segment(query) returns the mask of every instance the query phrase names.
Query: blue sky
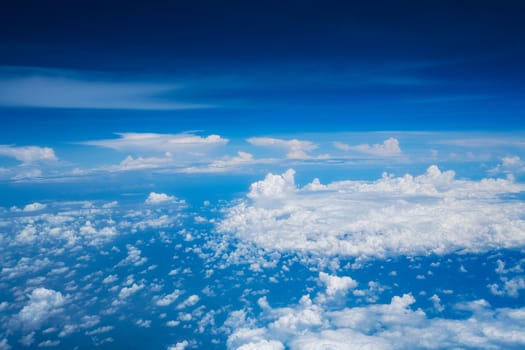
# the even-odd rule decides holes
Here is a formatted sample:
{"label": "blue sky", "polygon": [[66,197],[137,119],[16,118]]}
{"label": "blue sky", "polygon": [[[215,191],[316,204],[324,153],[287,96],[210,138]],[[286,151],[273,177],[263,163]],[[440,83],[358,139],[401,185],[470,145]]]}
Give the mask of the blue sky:
{"label": "blue sky", "polygon": [[203,1],[158,2],[122,1],[9,1],[1,7],[0,24],[0,349],[74,348],[240,349],[390,349],[453,348],[516,349],[525,347],[525,195],[525,51],[524,5],[519,1]]}

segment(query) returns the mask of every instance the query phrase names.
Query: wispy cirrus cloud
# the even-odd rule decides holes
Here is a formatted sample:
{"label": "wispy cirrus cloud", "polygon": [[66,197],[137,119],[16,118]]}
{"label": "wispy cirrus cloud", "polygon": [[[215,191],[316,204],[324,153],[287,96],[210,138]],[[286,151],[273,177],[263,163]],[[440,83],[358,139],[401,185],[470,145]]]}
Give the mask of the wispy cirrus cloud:
{"label": "wispy cirrus cloud", "polygon": [[181,84],[170,82],[159,82],[143,80],[125,80],[119,77],[110,76],[91,72],[83,72],[54,69],[44,69],[20,67],[0,67],[0,106],[9,107],[67,108],[80,109],[167,110],[196,109],[213,107],[207,104],[185,102],[175,96],[183,89]]}

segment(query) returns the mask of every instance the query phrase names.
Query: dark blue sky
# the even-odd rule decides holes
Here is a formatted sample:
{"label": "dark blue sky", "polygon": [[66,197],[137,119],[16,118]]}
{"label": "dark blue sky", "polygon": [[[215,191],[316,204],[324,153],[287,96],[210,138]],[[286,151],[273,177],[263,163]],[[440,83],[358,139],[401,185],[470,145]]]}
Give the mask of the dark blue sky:
{"label": "dark blue sky", "polygon": [[[525,26],[523,19],[525,4],[520,1],[176,1],[155,2],[112,1],[9,1],[3,4],[0,23],[0,77],[6,84],[0,92],[7,96],[0,100],[0,112],[6,120],[20,120],[34,116],[36,107],[42,116],[64,115],[82,119],[83,111],[111,109],[103,118],[117,120],[124,115],[139,119],[146,114],[163,125],[165,119],[174,120],[181,129],[203,127],[219,131],[224,126],[249,124],[261,128],[269,123],[286,131],[304,131],[321,129],[523,129],[524,124]],[[71,104],[49,103],[46,84],[20,88],[24,97],[12,92],[11,78],[74,78],[82,83],[96,81],[124,84],[142,82],[181,85],[184,89],[144,92],[142,96],[203,106],[207,108],[177,108],[121,103],[116,106],[64,97]],[[45,83],[57,85],[55,80]]]}

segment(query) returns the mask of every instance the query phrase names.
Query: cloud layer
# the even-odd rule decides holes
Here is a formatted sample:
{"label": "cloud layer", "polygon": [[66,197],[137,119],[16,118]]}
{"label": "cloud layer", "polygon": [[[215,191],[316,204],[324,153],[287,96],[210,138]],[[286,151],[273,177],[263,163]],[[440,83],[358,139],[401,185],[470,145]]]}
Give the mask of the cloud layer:
{"label": "cloud layer", "polygon": [[[264,349],[277,350],[286,348],[291,350],[352,349],[400,349],[433,348],[437,349],[454,348],[477,348],[481,349],[516,348],[525,346],[525,309],[492,308],[488,302],[482,299],[456,304],[455,309],[469,315],[461,319],[431,318],[421,309],[413,308],[416,300],[412,293],[393,297],[388,304],[373,304],[357,307],[335,307],[326,296],[334,293],[330,282],[325,290],[313,300],[309,295],[304,295],[297,304],[284,307],[271,307],[264,297],[258,300],[262,312],[255,318],[247,317],[247,311],[241,310],[232,313],[226,324],[231,327],[231,334],[228,339],[228,349]],[[326,275],[320,277],[324,280],[329,279],[340,281],[343,277]]]}
{"label": "cloud layer", "polygon": [[525,243],[525,222],[523,215],[525,205],[522,201],[504,200],[502,196],[523,191],[525,186],[504,179],[484,179],[477,181],[456,179],[453,171],[441,172],[437,166],[430,166],[424,175],[395,177],[386,174],[380,179],[372,182],[358,181],[341,181],[324,185],[317,179],[302,188],[295,186],[294,171],[290,170],[281,175],[268,174],[264,180],[252,184],[246,200],[226,210],[225,218],[218,225],[219,232],[230,233],[243,240],[271,250],[296,251],[325,255],[383,257],[389,255],[412,254],[443,254],[457,251],[480,252],[492,249],[520,247]]}

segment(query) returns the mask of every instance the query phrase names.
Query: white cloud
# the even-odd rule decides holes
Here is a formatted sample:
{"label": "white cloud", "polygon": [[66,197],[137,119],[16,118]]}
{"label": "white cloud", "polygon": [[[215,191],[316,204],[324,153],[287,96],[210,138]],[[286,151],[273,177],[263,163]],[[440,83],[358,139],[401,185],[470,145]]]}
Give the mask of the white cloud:
{"label": "white cloud", "polygon": [[135,323],[138,327],[145,328],[150,328],[151,326],[152,321],[150,320],[146,320],[140,319],[135,322]]}
{"label": "white cloud", "polygon": [[131,287],[123,287],[119,293],[119,298],[121,299],[125,299],[136,293],[144,288],[144,284],[141,284],[133,283]]}
{"label": "white cloud", "polygon": [[399,156],[402,152],[399,143],[398,139],[392,137],[387,139],[381,144],[371,144],[373,145],[365,144],[361,144],[356,146],[352,146],[339,142],[334,142],[334,146],[339,149],[346,151],[353,150],[372,155],[377,156],[385,157],[392,156]]}
{"label": "white cloud", "polygon": [[34,329],[38,328],[50,317],[61,312],[61,308],[66,302],[66,298],[59,292],[51,289],[41,288],[35,288],[29,296],[29,301],[18,314],[18,318],[21,322],[24,328],[29,329]]}
{"label": "white cloud", "polygon": [[141,156],[134,158],[129,154],[118,166],[111,168],[118,171],[125,171],[147,169],[151,169],[163,167],[167,166],[173,163],[174,159],[172,158],[171,154],[167,153],[164,157],[141,157]]}
{"label": "white cloud", "polygon": [[239,312],[233,313],[225,324],[231,327],[231,333],[228,339],[228,349],[256,349],[263,347],[270,349],[279,349],[288,348],[292,350],[317,349],[403,349],[426,348],[478,348],[482,349],[503,348],[516,348],[525,345],[525,309],[494,309],[483,299],[455,305],[455,309],[467,313],[468,317],[460,319],[452,319],[429,317],[420,309],[414,309],[415,298],[410,294],[394,296],[388,304],[371,304],[359,307],[335,307],[312,302],[308,295],[303,296],[298,304],[274,309],[265,302],[262,314],[252,318],[238,317]]}
{"label": "white cloud", "polygon": [[123,266],[130,265],[138,267],[143,265],[147,262],[147,258],[141,256],[141,250],[137,248],[130,244],[127,244],[126,247],[128,251],[128,255],[115,266]]}
{"label": "white cloud", "polygon": [[168,350],[184,350],[189,346],[189,342],[185,340],[184,341],[176,343],[177,344],[168,347]]}
{"label": "white cloud", "polygon": [[498,174],[503,173],[512,176],[515,174],[524,173],[525,171],[525,162],[518,156],[507,156],[501,158],[501,163],[495,167],[489,170],[489,174]]}
{"label": "white cloud", "polygon": [[177,199],[173,196],[171,196],[164,193],[161,193],[151,192],[145,201],[146,204],[158,204],[174,201]]}
{"label": "white cloud", "polygon": [[516,298],[520,296],[520,291],[525,289],[525,279],[522,275],[509,279],[505,277],[502,278],[502,285],[500,286],[497,284],[491,284],[488,286],[490,290],[494,295],[511,297]]}
{"label": "white cloud", "polygon": [[55,347],[61,344],[59,340],[46,340],[41,342],[38,345],[38,347]]}
{"label": "white cloud", "polygon": [[436,166],[430,166],[425,174],[415,177],[408,174],[401,177],[385,175],[380,179],[372,182],[358,181],[341,181],[323,185],[318,179],[299,189],[294,182],[294,173],[292,169],[281,175],[268,174],[264,180],[252,184],[247,200],[227,209],[225,218],[218,223],[218,231],[225,233],[232,233],[241,240],[251,242],[266,249],[299,251],[324,255],[383,257],[387,255],[413,254],[444,254],[456,251],[479,252],[501,248],[521,247],[525,242],[525,220],[522,214],[525,209],[525,203],[518,201],[506,201],[501,195],[525,190],[524,185],[501,179],[459,180],[452,171],[441,172]]}
{"label": "white cloud", "polygon": [[113,330],[114,328],[114,326],[103,326],[101,327],[100,327],[90,331],[86,331],[85,334],[88,335],[95,335],[104,334]]}
{"label": "white cloud", "polygon": [[245,152],[239,151],[237,156],[232,157],[228,157],[218,160],[214,160],[209,164],[205,166],[197,167],[195,166],[182,169],[181,172],[186,173],[219,173],[233,170],[238,168],[242,166],[246,166],[258,164],[267,164],[275,161],[271,159],[254,159],[252,154]]}
{"label": "white cloud", "polygon": [[301,140],[295,139],[288,140],[266,137],[253,137],[246,140],[251,144],[257,146],[268,147],[272,147],[280,149],[283,149],[287,152],[286,157],[290,159],[308,159],[312,157],[306,152],[315,150],[318,146],[314,143],[310,141]]}
{"label": "white cloud", "polygon": [[192,295],[190,296],[177,306],[177,309],[181,309],[193,306],[199,302],[200,298],[198,295]]}
{"label": "white cloud", "polygon": [[13,146],[5,145],[0,145],[0,156],[12,157],[23,163],[27,164],[32,163],[39,161],[56,161],[58,160],[53,149],[48,147],[28,146],[17,147]]}
{"label": "white cloud", "polygon": [[35,203],[28,204],[24,207],[23,211],[26,212],[31,212],[45,209],[48,206],[45,204],[40,203],[36,202],[33,202]]}
{"label": "white cloud", "polygon": [[321,272],[319,276],[319,280],[326,285],[326,295],[332,297],[338,294],[343,294],[343,295],[347,293],[349,289],[353,289],[357,286],[357,282],[351,278],[347,276],[340,277],[327,274],[328,273]]}
{"label": "white cloud", "polygon": [[174,301],[176,301],[181,294],[181,291],[179,290],[175,290],[175,291],[169,294],[165,295],[161,297],[156,300],[155,304],[159,306],[167,306],[171,305]]}
{"label": "white cloud", "polygon": [[213,147],[224,145],[228,143],[228,139],[223,138],[218,135],[209,135],[205,137],[196,135],[191,133],[171,134],[147,133],[116,133],[120,138],[112,139],[98,140],[82,142],[82,144],[113,149],[121,152],[125,151],[152,152],[160,153],[169,158],[172,155],[165,152],[182,153],[193,153],[194,156],[201,152]]}
{"label": "white cloud", "polygon": [[105,284],[110,284],[117,281],[118,280],[118,276],[115,274],[111,275],[109,275],[103,279],[102,283]]}

